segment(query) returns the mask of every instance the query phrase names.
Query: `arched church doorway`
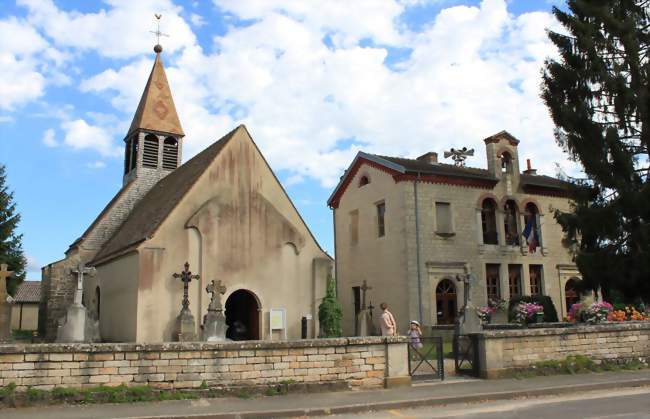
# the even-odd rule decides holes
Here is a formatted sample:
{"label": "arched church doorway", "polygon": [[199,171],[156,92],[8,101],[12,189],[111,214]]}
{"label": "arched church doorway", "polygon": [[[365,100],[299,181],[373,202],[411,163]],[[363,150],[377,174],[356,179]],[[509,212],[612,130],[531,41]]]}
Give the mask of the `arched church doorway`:
{"label": "arched church doorway", "polygon": [[437,324],[454,324],[456,318],[457,308],[457,299],[456,288],[453,282],[448,279],[444,279],[436,286],[436,300]]}
{"label": "arched church doorway", "polygon": [[256,340],[260,339],[259,330],[259,307],[256,296],[248,291],[243,289],[239,289],[231,294],[226,301],[225,307],[226,323],[228,327],[226,337],[235,341],[242,340]]}
{"label": "arched church doorway", "polygon": [[566,312],[568,313],[572,305],[579,302],[580,298],[580,294],[577,290],[577,278],[571,278],[566,282],[565,287],[565,294]]}

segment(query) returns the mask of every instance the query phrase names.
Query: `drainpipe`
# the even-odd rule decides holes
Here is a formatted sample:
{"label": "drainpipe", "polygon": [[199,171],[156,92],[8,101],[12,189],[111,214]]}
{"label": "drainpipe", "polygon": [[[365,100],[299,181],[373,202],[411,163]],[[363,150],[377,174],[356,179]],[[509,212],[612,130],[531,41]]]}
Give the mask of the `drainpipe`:
{"label": "drainpipe", "polygon": [[418,296],[418,319],[421,325],[423,323],[422,298],[421,270],[420,263],[420,235],[419,222],[418,199],[418,190],[417,186],[420,178],[420,174],[418,171],[417,178],[414,182],[415,218],[416,240],[416,252],[417,274]]}

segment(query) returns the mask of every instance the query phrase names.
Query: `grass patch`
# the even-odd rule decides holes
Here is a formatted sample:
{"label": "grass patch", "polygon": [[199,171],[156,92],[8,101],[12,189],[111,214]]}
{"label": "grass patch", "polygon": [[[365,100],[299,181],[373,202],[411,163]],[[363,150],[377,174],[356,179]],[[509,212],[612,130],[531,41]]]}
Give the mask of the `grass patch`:
{"label": "grass patch", "polygon": [[17,385],[13,382],[10,383],[6,385],[1,388],[0,389],[0,398],[6,398],[6,397],[14,395]]}
{"label": "grass patch", "polygon": [[645,359],[635,359],[611,361],[596,361],[584,355],[571,355],[562,360],[551,360],[539,362],[528,368],[519,369],[511,373],[512,378],[529,378],[537,376],[562,375],[569,375],[596,372],[636,370],[647,368],[649,365]]}
{"label": "grass patch", "polygon": [[253,393],[248,389],[244,389],[246,388],[242,389],[238,392],[236,394],[237,397],[243,399],[252,399],[253,397]]}

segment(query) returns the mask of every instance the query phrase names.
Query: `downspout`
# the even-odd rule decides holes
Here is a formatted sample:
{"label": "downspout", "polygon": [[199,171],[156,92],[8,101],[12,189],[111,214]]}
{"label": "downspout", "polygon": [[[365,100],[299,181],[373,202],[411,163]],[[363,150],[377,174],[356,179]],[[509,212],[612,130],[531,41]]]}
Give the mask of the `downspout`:
{"label": "downspout", "polygon": [[418,199],[418,190],[417,186],[420,178],[420,174],[418,171],[417,178],[414,182],[414,193],[415,215],[416,243],[416,254],[417,274],[418,296],[418,319],[421,325],[423,323],[422,300],[421,268],[420,265],[420,235],[419,222]]}
{"label": "downspout", "polygon": [[333,275],[335,283],[336,298],[339,299],[338,274],[338,267],[339,259],[338,261],[337,242],[336,231],[337,227],[336,222],[336,208],[330,207],[332,209],[333,219],[334,231],[333,235],[334,243],[334,275]]}

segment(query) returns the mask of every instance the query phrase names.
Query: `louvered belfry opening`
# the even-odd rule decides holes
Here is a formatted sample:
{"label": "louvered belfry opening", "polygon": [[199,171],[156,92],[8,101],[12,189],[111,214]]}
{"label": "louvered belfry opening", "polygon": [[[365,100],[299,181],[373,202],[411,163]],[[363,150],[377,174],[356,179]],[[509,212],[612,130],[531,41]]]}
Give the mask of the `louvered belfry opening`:
{"label": "louvered belfry opening", "polygon": [[144,139],[143,152],[143,159],[142,161],[143,167],[154,168],[158,168],[159,142],[158,137],[152,134],[148,134]]}
{"label": "louvered belfry opening", "polygon": [[131,147],[130,146],[131,151],[130,164],[130,171],[134,169],[137,165],[138,155],[138,150],[139,146],[138,137],[136,133],[131,139],[130,141]]}
{"label": "louvered belfry opening", "polygon": [[178,142],[176,138],[172,137],[168,137],[164,140],[163,149],[163,169],[167,169],[172,170],[177,168],[178,164]]}
{"label": "louvered belfry opening", "polygon": [[126,140],[125,150],[124,165],[124,174],[128,174],[130,170],[131,166],[130,167],[131,147],[132,142],[131,139],[127,139],[129,140]]}

